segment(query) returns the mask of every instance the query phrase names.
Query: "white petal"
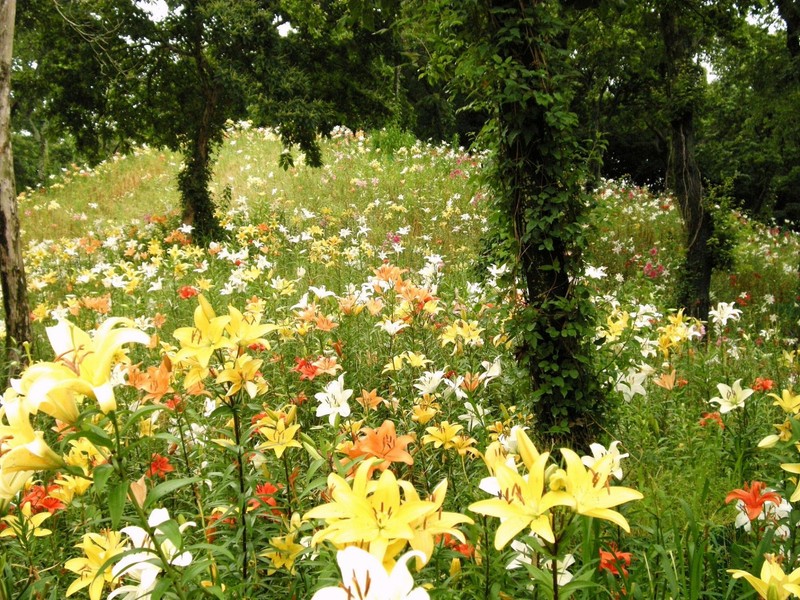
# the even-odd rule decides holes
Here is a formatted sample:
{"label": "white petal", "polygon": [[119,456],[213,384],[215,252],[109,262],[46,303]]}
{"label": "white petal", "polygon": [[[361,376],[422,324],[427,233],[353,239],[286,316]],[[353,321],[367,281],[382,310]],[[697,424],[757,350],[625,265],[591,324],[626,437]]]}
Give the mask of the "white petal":
{"label": "white petal", "polygon": [[151,527],[156,527],[170,519],[168,509],[164,508],[153,509],[148,518],[148,525]]}
{"label": "white petal", "polygon": [[322,588],[315,593],[311,600],[353,600],[343,588],[337,586],[335,587],[331,586],[331,587]]}
{"label": "white petal", "polygon": [[337,562],[343,577],[343,583],[346,588],[350,588],[363,590],[367,589],[367,579],[370,581],[369,590],[375,592],[368,595],[369,600],[379,600],[375,594],[381,594],[381,600],[383,600],[383,593],[391,588],[390,578],[380,561],[368,552],[356,547],[348,547],[337,553]]}
{"label": "white petal", "polygon": [[424,561],[428,559],[422,552],[416,551],[409,551],[402,555],[398,560],[389,577],[389,588],[386,590],[394,590],[396,598],[407,598],[411,593],[413,598],[428,598],[428,594],[423,590],[424,595],[419,595],[419,589],[412,592],[414,585],[414,581],[408,570],[407,563],[410,559],[416,557]]}
{"label": "white petal", "polygon": [[126,534],[130,539],[134,547],[140,548],[149,547],[149,537],[147,533],[143,528],[136,526],[127,526],[121,529],[121,532]]}

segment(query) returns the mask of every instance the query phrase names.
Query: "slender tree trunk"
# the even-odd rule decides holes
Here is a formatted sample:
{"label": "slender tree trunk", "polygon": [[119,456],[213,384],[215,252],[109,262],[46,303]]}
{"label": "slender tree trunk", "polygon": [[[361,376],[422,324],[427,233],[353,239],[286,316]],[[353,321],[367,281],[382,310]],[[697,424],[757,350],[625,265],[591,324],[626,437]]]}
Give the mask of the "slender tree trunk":
{"label": "slender tree trunk", "polygon": [[704,320],[708,318],[710,287],[714,259],[707,244],[713,233],[711,215],[704,209],[701,173],[695,157],[694,116],[700,90],[702,71],[694,62],[696,51],[692,41],[695,37],[690,28],[682,25],[676,5],[667,3],[662,9],[661,25],[666,57],[665,74],[667,95],[669,107],[670,138],[667,177],[667,184],[677,197],[686,235],[686,255],[679,291],[678,303],[692,316]]}
{"label": "slender tree trunk", "polygon": [[668,166],[669,172],[668,185],[677,196],[687,238],[686,256],[684,263],[683,281],[679,291],[678,303],[685,308],[688,314],[707,321],[710,301],[710,285],[713,267],[713,257],[709,250],[709,241],[713,233],[712,217],[704,209],[701,176],[694,154],[693,116],[689,113],[680,118],[674,118],[671,123],[671,141]]}
{"label": "slender tree trunk", "polygon": [[2,289],[6,328],[6,353],[9,375],[16,374],[25,356],[19,350],[21,343],[31,340],[31,335],[26,282],[20,238],[10,133],[10,99],[11,69],[16,1],[12,0],[0,0],[0,282]]}
{"label": "slender tree trunk", "polygon": [[47,172],[49,164],[49,144],[47,136],[48,130],[48,124],[46,120],[39,129],[38,127],[34,132],[37,137],[39,145],[39,154],[37,162],[37,181],[41,183],[45,183],[47,176]]}
{"label": "slender tree trunk", "polygon": [[213,143],[212,134],[219,101],[220,91],[215,82],[203,48],[203,22],[194,12],[191,35],[192,51],[198,78],[197,92],[202,98],[203,110],[192,134],[191,141],[184,150],[184,166],[179,176],[179,188],[182,196],[183,214],[183,222],[194,226],[193,235],[195,241],[202,243],[220,238],[223,232],[215,215],[215,209],[209,188],[211,177],[211,170]]}

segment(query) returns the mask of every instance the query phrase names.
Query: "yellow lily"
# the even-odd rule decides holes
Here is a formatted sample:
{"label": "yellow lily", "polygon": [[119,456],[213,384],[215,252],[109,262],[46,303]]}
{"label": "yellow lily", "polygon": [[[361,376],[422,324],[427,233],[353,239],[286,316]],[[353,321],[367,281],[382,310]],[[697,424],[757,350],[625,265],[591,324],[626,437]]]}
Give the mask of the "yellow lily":
{"label": "yellow lily", "polygon": [[616,524],[629,533],[630,529],[625,518],[619,513],[610,509],[626,502],[643,499],[643,494],[630,488],[611,485],[611,475],[614,465],[614,457],[610,454],[605,455],[595,462],[591,469],[587,469],[583,464],[580,457],[570,449],[562,448],[561,452],[566,464],[566,476],[560,479],[565,487],[565,492],[575,500],[572,506],[575,512],[582,515],[607,520]]}
{"label": "yellow lily", "polygon": [[433,442],[435,448],[444,447],[445,451],[456,446],[456,439],[463,426],[458,424],[451,424],[447,421],[443,421],[439,425],[426,428],[426,435],[422,436],[421,442],[426,445]]}
{"label": "yellow lily", "polygon": [[40,410],[64,422],[73,423],[77,420],[78,412],[76,394],[96,399],[103,414],[116,409],[116,401],[111,380],[111,371],[113,364],[124,344],[131,343],[149,344],[150,339],[147,334],[135,328],[132,320],[118,317],[106,319],[92,337],[69,321],[61,321],[55,326],[47,328],[47,334],[56,356],[55,362],[45,362],[31,365],[15,388],[26,395],[34,415]]}
{"label": "yellow lily", "polygon": [[800,394],[796,394],[790,389],[783,389],[780,396],[773,393],[767,395],[775,399],[773,405],[778,406],[786,413],[794,415],[800,412]]}
{"label": "yellow lily", "polygon": [[29,471],[19,471],[11,473],[5,473],[0,466],[0,508],[2,508],[9,502],[15,498],[18,492],[25,488],[28,481],[35,472]]}
{"label": "yellow lily", "polygon": [[293,513],[289,533],[283,536],[279,536],[270,538],[270,548],[258,555],[268,560],[271,564],[266,573],[270,575],[281,569],[285,569],[293,576],[296,571],[295,565],[297,557],[307,548],[296,541],[300,521],[298,513]]}
{"label": "yellow lily", "polygon": [[278,326],[274,324],[265,324],[259,323],[257,319],[250,315],[244,315],[237,309],[229,305],[229,322],[226,328],[231,340],[231,343],[237,345],[241,348],[246,348],[254,344],[261,344],[269,349],[269,342],[262,337],[270,332],[278,329]]}
{"label": "yellow lily", "polygon": [[337,546],[354,545],[366,546],[370,553],[385,564],[394,558],[387,555],[387,548],[397,540],[411,541],[416,535],[411,524],[435,510],[435,503],[407,497],[402,501],[398,481],[390,470],[383,471],[377,481],[367,479],[372,465],[378,459],[373,458],[362,461],[356,471],[352,487],[336,473],[329,474],[328,483],[332,502],[311,509],[302,519],[324,519],[328,526],[317,532],[312,539],[314,546],[328,539]]}
{"label": "yellow lily", "polygon": [[243,388],[251,398],[255,398],[259,391],[259,388],[255,380],[263,361],[260,359],[254,359],[246,354],[237,358],[235,362],[220,372],[216,379],[216,383],[222,383],[226,382],[231,384],[226,394],[227,398],[234,395]]}
{"label": "yellow lily", "polygon": [[103,588],[106,582],[111,584],[115,579],[112,573],[112,566],[106,563],[113,557],[121,554],[128,548],[122,541],[122,536],[120,532],[107,530],[101,534],[91,532],[84,535],[81,543],[75,545],[84,550],[85,557],[74,558],[65,562],[64,567],[80,576],[67,589],[66,596],[70,596],[76,592],[88,586],[90,600],[100,600]]}
{"label": "yellow lily", "polygon": [[180,343],[181,347],[176,356],[176,362],[185,362],[193,359],[197,361],[202,368],[207,368],[211,356],[216,349],[235,346],[231,340],[224,336],[226,327],[230,324],[230,316],[216,316],[215,312],[203,295],[198,295],[199,304],[194,313],[194,327],[185,327],[179,328],[172,334]]}
{"label": "yellow lily", "polygon": [[288,425],[286,420],[282,419],[278,419],[275,423],[274,427],[268,426],[259,427],[257,431],[267,439],[256,447],[259,451],[273,450],[277,458],[281,457],[288,447],[303,447],[298,440],[294,439],[297,432],[300,428],[299,424]]}
{"label": "yellow lily", "polygon": [[6,523],[7,527],[0,532],[0,538],[7,537],[15,537],[26,538],[30,535],[37,537],[42,537],[52,534],[51,530],[41,527],[42,523],[52,515],[46,511],[35,514],[32,514],[32,508],[30,502],[26,502],[20,510],[21,515],[8,515],[0,520]]}
{"label": "yellow lily", "polygon": [[37,414],[40,410],[60,421],[67,423],[74,423],[78,418],[80,411],[78,399],[72,390],[62,386],[63,382],[74,380],[75,372],[67,366],[50,362],[34,363],[25,370],[20,378],[11,380],[12,389],[22,397],[29,398],[28,402],[31,411]]}
{"label": "yellow lily", "polygon": [[[442,511],[442,506],[446,495],[448,483],[446,478],[436,486],[428,499],[434,504],[432,510],[423,517],[411,523],[415,535],[410,541],[411,547],[418,552],[417,565],[418,569],[425,565],[432,555],[436,538],[444,534],[449,534],[465,544],[466,539],[464,535],[456,526],[463,523],[471,524],[475,522],[469,517],[455,512]],[[397,482],[402,486],[406,499],[416,501],[420,500],[413,486],[408,482],[401,480]],[[396,552],[388,552],[393,556],[403,548],[399,547]]]}
{"label": "yellow lily", "polygon": [[7,394],[0,409],[0,418],[4,417],[8,425],[3,425],[0,420],[0,439],[2,443],[0,461],[0,498],[10,499],[23,487],[25,482],[35,471],[56,469],[64,465],[63,460],[44,441],[42,432],[35,431],[30,422],[30,413],[24,399],[19,397],[11,397]]}
{"label": "yellow lily", "polygon": [[506,455],[500,443],[496,441],[488,447],[483,460],[494,477],[490,478],[492,486],[497,488],[497,497],[473,503],[469,509],[477,513],[500,518],[501,524],[495,536],[495,548],[501,549],[526,527],[550,543],[554,542],[554,535],[549,517],[549,510],[555,506],[575,504],[572,498],[561,491],[545,491],[545,480],[549,453],[540,454],[522,428],[515,428],[515,449],[528,472],[525,476],[519,474],[515,465],[507,461]]}
{"label": "yellow lily", "polygon": [[[790,473],[796,474],[800,474],[800,463],[785,463],[780,465],[782,469]],[[800,497],[800,483],[799,483],[792,495],[789,499],[790,502],[796,502]]]}
{"label": "yellow lily", "polygon": [[[561,505],[573,506],[574,502],[571,496],[561,491],[545,491],[545,471],[550,453],[534,454],[528,450],[526,457],[522,455],[528,469],[527,476],[520,475],[517,470],[500,460],[495,460],[487,465],[494,474],[499,491],[498,497],[476,502],[469,506],[470,510],[479,514],[501,518],[501,523],[495,535],[495,547],[499,550],[506,546],[511,540],[526,528],[550,543],[554,543],[555,539],[550,520],[550,508]],[[523,431],[520,437],[527,439]]]}
{"label": "yellow lily", "polygon": [[774,555],[767,554],[760,573],[760,579],[745,571],[739,570],[728,570],[734,579],[744,578],[757,592],[761,598],[772,600],[785,600],[792,596],[800,596],[800,569],[795,569],[790,575],[785,573]]}

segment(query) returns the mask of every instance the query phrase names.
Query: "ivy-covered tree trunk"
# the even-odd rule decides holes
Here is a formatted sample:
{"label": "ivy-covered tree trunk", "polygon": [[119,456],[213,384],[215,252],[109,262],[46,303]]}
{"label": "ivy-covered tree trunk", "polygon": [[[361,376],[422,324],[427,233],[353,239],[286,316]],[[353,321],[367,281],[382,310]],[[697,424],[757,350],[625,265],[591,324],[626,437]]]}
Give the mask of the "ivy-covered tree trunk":
{"label": "ivy-covered tree trunk", "polygon": [[683,25],[678,12],[681,8],[673,3],[664,3],[661,14],[661,25],[666,61],[665,67],[670,133],[667,184],[677,197],[686,235],[686,253],[679,290],[678,302],[688,314],[707,321],[709,309],[710,284],[714,261],[709,244],[713,231],[712,215],[704,208],[701,174],[695,156],[694,115],[702,93],[701,85],[706,73],[695,61],[697,50],[693,42],[696,38],[691,28]]}
{"label": "ivy-covered tree trunk", "polygon": [[201,125],[196,128],[190,145],[184,149],[184,164],[178,178],[179,189],[181,193],[183,211],[182,221],[193,226],[193,238],[200,243],[221,238],[222,231],[215,213],[215,208],[209,187],[212,174],[211,167],[211,142],[207,128]]}
{"label": "ivy-covered tree trunk", "polygon": [[587,290],[580,281],[583,272],[584,222],[590,199],[583,187],[590,172],[575,131],[577,120],[570,108],[572,85],[564,52],[568,36],[567,19],[559,2],[546,1],[527,3],[494,1],[492,43],[499,66],[495,85],[496,113],[489,134],[498,137],[496,165],[489,175],[498,206],[496,227],[506,227],[516,255],[518,272],[525,287],[525,298],[514,325],[519,342],[518,359],[531,376],[535,412],[540,432],[551,439],[585,446],[594,436],[603,413],[604,397],[593,369],[591,342],[594,334],[594,313]]}
{"label": "ivy-covered tree trunk", "polygon": [[6,355],[9,375],[15,374],[25,357],[19,350],[22,343],[31,340],[31,334],[25,272],[20,240],[10,131],[10,98],[11,66],[16,5],[15,0],[0,0],[0,280],[2,291],[6,330]]}
{"label": "ivy-covered tree trunk", "polygon": [[703,192],[700,171],[694,156],[693,120],[690,114],[685,114],[681,117],[671,119],[671,141],[669,159],[668,185],[677,197],[686,235],[686,253],[677,303],[685,309],[687,314],[707,321],[710,305],[710,286],[714,262],[709,242],[713,234],[713,223],[711,214],[704,209]]}
{"label": "ivy-covered tree trunk", "polygon": [[215,213],[215,209],[209,186],[212,174],[212,153],[214,145],[221,138],[222,126],[220,117],[218,113],[220,92],[215,81],[214,71],[204,50],[203,25],[202,14],[195,3],[189,3],[187,7],[188,40],[194,71],[191,75],[197,82],[194,92],[198,97],[191,104],[197,111],[195,122],[187,123],[189,129],[182,149],[184,156],[184,165],[179,175],[179,189],[181,193],[183,212],[183,222],[193,226],[193,238],[200,243],[220,239],[222,231]]}

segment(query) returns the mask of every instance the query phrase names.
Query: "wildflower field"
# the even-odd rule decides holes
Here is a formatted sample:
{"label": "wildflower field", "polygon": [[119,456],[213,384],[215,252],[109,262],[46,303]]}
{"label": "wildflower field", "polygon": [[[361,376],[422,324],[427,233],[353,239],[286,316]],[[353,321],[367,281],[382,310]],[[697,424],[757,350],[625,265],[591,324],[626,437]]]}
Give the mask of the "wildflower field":
{"label": "wildflower field", "polygon": [[229,131],[215,173],[215,194],[228,240],[198,248],[177,216],[176,156],[146,147],[90,170],[72,166],[48,189],[28,190],[19,196],[36,341],[30,347],[32,363],[4,393],[0,420],[0,598],[369,598],[786,598],[800,595],[798,483],[800,431],[797,346],[799,237],[787,231],[751,222],[735,211],[719,208],[719,264],[708,324],[688,318],[672,306],[682,251],[682,229],[674,201],[619,182],[607,182],[596,192],[585,275],[597,308],[596,362],[611,399],[608,421],[588,448],[547,447],[532,418],[526,374],[517,369],[508,328],[518,297],[505,265],[487,263],[479,251],[486,226],[486,190],[480,184],[481,157],[450,146],[419,143],[393,131],[368,136],[338,129],[324,146],[325,168],[278,170],[279,143],[266,131],[238,125]]}

